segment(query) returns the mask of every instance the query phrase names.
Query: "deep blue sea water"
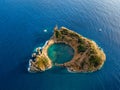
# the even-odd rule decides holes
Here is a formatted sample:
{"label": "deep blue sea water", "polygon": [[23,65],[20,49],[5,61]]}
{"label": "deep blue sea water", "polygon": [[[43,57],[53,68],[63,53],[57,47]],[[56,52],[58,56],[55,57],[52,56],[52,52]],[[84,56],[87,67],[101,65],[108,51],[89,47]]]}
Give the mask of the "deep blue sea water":
{"label": "deep blue sea water", "polygon": [[74,51],[72,47],[68,45],[67,45],[64,43],[55,43],[57,44],[53,44],[48,48],[47,53],[49,58],[51,59],[53,63],[60,63],[58,64],[63,63],[64,63],[68,61],[72,60],[72,59],[74,55]]}
{"label": "deep blue sea water", "polygon": [[[120,0],[0,0],[0,90],[120,90],[120,32]],[[49,39],[53,33],[53,27],[57,24],[60,28],[60,26],[64,26],[77,32],[97,42],[99,46],[101,46],[106,53],[107,59],[104,65],[101,70],[93,73],[70,73],[64,72],[65,68],[54,68],[45,72],[41,73],[28,73],[27,70],[29,58],[30,58],[33,51],[36,47],[44,45],[45,41]],[[48,30],[48,32],[44,32],[44,28]]]}

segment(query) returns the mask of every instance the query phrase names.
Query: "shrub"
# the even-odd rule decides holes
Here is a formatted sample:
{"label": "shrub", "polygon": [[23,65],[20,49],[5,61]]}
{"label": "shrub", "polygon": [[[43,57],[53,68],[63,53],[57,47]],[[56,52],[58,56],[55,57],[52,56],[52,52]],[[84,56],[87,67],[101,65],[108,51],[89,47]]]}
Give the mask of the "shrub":
{"label": "shrub", "polygon": [[83,52],[85,52],[87,48],[86,47],[85,45],[81,44],[76,48],[78,49],[78,53]]}
{"label": "shrub", "polygon": [[59,31],[57,30],[56,29],[55,34],[56,38],[59,38],[61,35]]}
{"label": "shrub", "polygon": [[48,64],[48,59],[44,57],[43,59],[43,63],[46,67]]}
{"label": "shrub", "polygon": [[100,57],[93,55],[91,55],[89,60],[91,65],[95,65],[93,66],[96,67],[100,64]]}
{"label": "shrub", "polygon": [[61,34],[66,35],[68,34],[68,31],[65,29],[61,31]]}
{"label": "shrub", "polygon": [[90,54],[96,54],[95,50],[93,49],[91,49],[90,52]]}
{"label": "shrub", "polygon": [[71,31],[70,36],[74,38],[79,38],[79,35],[75,33],[72,33]]}
{"label": "shrub", "polygon": [[84,44],[84,40],[83,40],[80,38],[78,38],[78,43],[83,44]]}

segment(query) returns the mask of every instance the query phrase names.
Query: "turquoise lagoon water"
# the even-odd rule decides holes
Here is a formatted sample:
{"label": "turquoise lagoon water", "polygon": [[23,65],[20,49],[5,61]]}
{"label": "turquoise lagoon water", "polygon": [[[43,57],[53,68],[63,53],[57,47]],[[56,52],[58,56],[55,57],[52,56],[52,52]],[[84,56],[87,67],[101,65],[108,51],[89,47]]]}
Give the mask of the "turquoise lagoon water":
{"label": "turquoise lagoon water", "polygon": [[[0,90],[120,90],[120,0],[0,0]],[[64,26],[75,31],[80,34],[95,41],[98,45],[102,47],[106,54],[107,58],[105,63],[101,70],[93,73],[70,73],[66,72],[64,68],[59,68],[55,67],[42,73],[28,73],[27,69],[29,60],[33,51],[36,47],[43,46],[46,41],[51,37],[53,33],[53,28],[57,23],[59,27]],[[47,28],[47,32],[43,31]]]}
{"label": "turquoise lagoon water", "polygon": [[59,43],[51,45],[48,49],[48,54],[49,58],[54,62],[52,63],[64,63],[71,60],[72,59],[74,55],[74,51],[73,48],[68,45],[67,45],[63,43]]}

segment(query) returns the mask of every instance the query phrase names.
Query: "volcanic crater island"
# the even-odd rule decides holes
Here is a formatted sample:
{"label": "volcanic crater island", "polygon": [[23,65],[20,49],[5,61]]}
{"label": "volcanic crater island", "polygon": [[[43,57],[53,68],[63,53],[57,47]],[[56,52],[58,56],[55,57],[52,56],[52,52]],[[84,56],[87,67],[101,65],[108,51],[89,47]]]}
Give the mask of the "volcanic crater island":
{"label": "volcanic crater island", "polygon": [[[54,28],[54,32],[52,37],[45,43],[44,47],[40,48],[41,47],[36,48],[36,51],[32,54],[32,58],[29,60],[29,64],[28,71],[31,72],[42,72],[51,68],[54,66],[58,67],[62,67],[66,68],[69,72],[93,72],[99,70],[100,70],[104,63],[106,59],[106,56],[104,52],[94,41],[87,38],[77,33],[72,30],[70,30],[64,27],[61,27],[59,30],[57,26]],[[67,45],[68,45],[73,48],[74,52],[73,58],[70,60],[66,62],[62,63],[53,62],[49,57],[47,51],[48,53],[48,48],[52,45],[57,43],[63,43]]]}

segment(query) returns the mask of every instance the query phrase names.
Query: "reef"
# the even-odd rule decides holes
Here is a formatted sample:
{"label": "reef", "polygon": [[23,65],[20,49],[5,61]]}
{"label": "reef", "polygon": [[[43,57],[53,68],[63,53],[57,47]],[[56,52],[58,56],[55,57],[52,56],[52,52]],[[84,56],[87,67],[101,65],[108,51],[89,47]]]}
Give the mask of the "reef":
{"label": "reef", "polygon": [[[77,33],[72,30],[70,30],[64,27],[61,27],[58,31],[58,29],[57,25],[54,29],[54,31],[53,35],[46,43],[42,49],[41,48],[37,48],[36,52],[32,54],[32,59],[30,59],[29,64],[29,66],[28,71],[33,72],[44,71],[49,69],[53,67],[54,66],[65,67],[70,72],[91,72],[99,70],[103,65],[106,59],[106,56],[104,52],[94,41],[87,38]],[[50,45],[54,44],[55,43],[64,43],[70,45],[74,50],[74,57],[69,61],[61,64],[57,63],[52,63],[52,59],[51,61],[47,54],[47,51]]]}

